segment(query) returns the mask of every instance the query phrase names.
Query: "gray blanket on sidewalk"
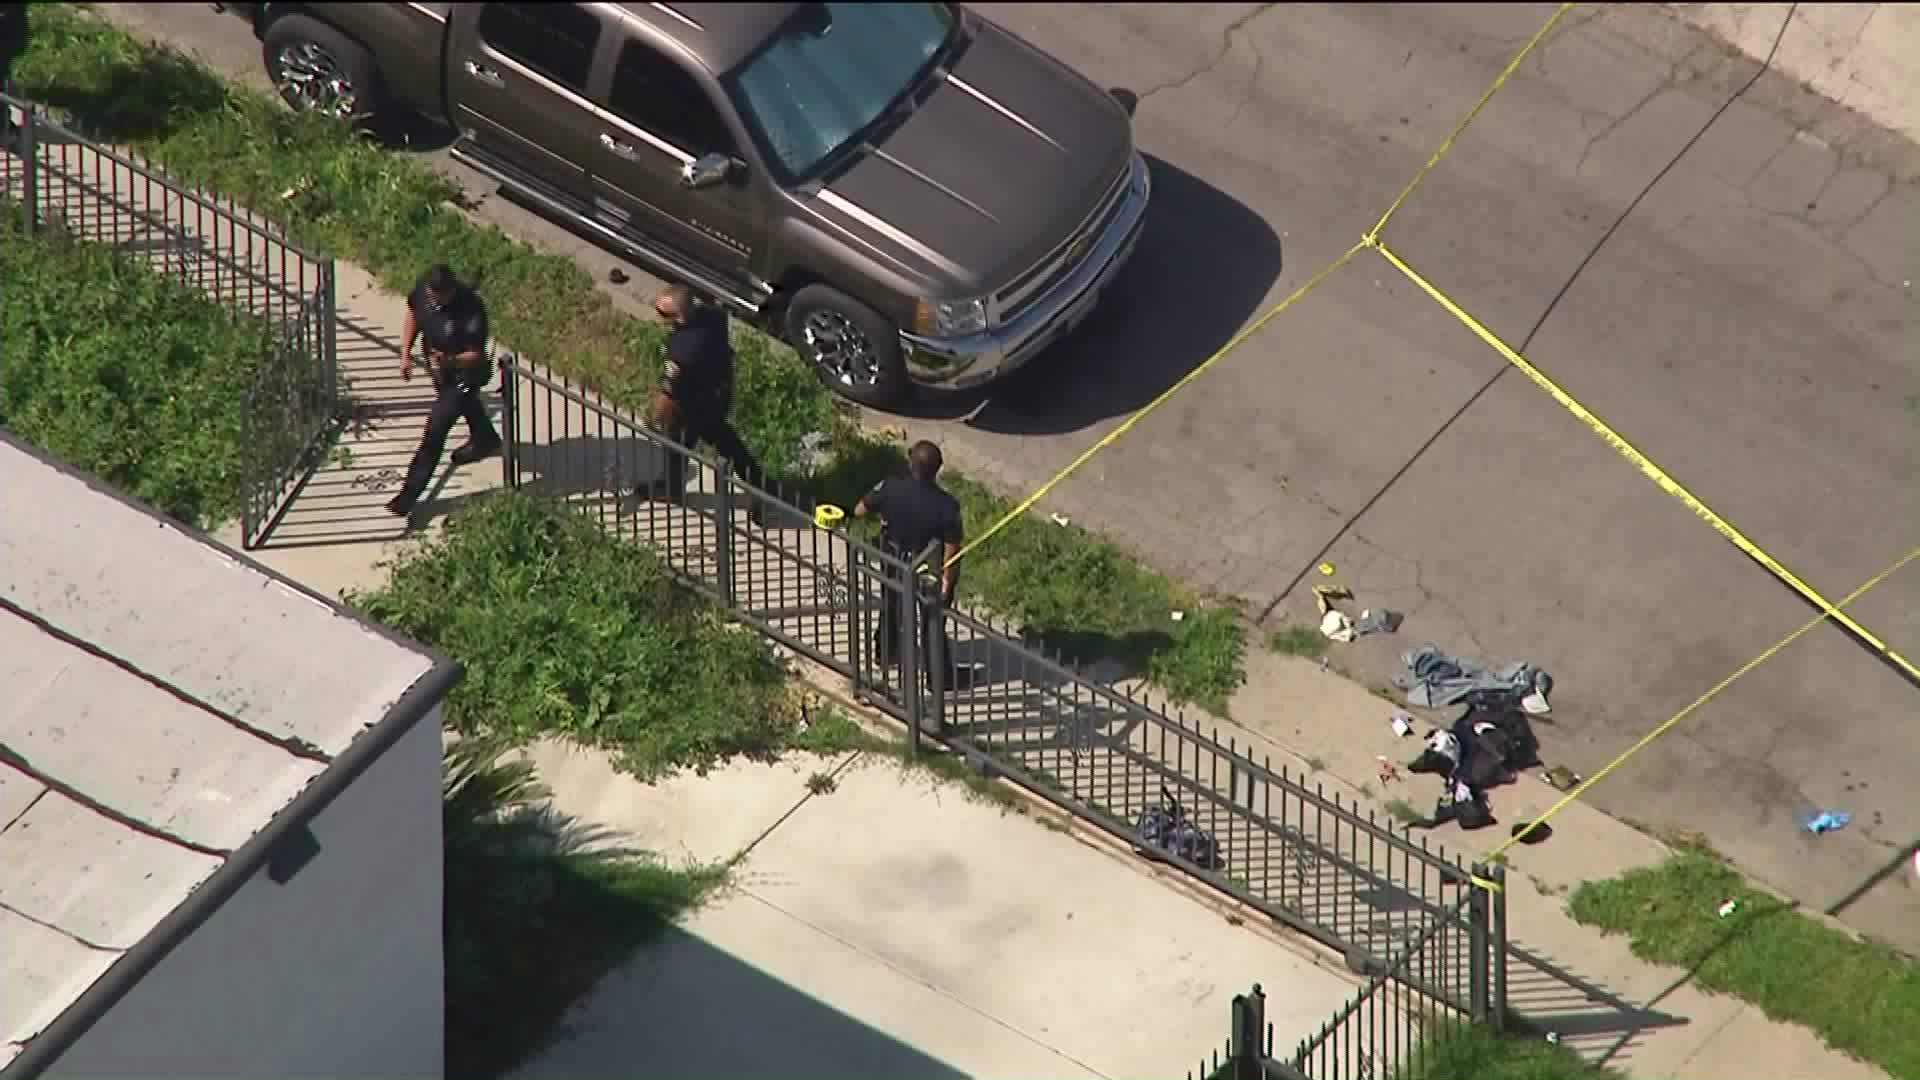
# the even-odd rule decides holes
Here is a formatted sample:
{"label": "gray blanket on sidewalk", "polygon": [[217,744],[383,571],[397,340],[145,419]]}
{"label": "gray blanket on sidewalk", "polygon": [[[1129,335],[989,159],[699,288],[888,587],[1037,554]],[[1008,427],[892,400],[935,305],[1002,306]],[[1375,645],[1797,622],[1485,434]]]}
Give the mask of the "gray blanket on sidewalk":
{"label": "gray blanket on sidewalk", "polygon": [[1525,662],[1515,662],[1493,672],[1478,662],[1449,656],[1432,644],[1426,644],[1402,657],[1408,671],[1393,678],[1411,705],[1429,708],[1443,708],[1475,699],[1474,703],[1491,704],[1504,700],[1516,704],[1525,696],[1538,692],[1543,700],[1552,683],[1544,672]]}

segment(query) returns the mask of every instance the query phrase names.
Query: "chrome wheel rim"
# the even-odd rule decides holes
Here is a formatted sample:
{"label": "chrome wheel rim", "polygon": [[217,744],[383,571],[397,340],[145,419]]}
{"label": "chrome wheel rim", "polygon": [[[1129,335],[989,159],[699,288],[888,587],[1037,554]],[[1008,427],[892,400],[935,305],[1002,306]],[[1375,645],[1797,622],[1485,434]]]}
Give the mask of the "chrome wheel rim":
{"label": "chrome wheel rim", "polygon": [[277,58],[279,90],[284,100],[295,109],[323,114],[343,119],[353,117],[358,96],[351,78],[335,58],[321,46],[312,42],[302,42],[282,49]]}
{"label": "chrome wheel rim", "polygon": [[872,387],[880,381],[879,359],[869,339],[859,326],[842,313],[827,308],[808,313],[802,325],[803,338],[817,366],[842,385],[857,387]]}

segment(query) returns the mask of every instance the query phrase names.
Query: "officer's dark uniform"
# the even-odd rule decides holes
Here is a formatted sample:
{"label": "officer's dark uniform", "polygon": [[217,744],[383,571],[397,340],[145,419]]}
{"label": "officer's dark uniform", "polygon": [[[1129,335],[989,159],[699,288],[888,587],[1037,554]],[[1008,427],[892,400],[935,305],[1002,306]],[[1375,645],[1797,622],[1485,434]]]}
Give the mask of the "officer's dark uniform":
{"label": "officer's dark uniform", "polygon": [[[734,352],[728,339],[728,317],[724,310],[708,304],[692,304],[685,322],[669,332],[665,348],[668,367],[660,390],[673,400],[673,414],[664,434],[678,444],[692,448],[704,440],[731,463],[735,474],[748,484],[758,487],[763,483],[760,467],[729,421],[734,389]],[[683,453],[667,453],[663,498],[676,502],[684,499],[687,458]]]}
{"label": "officer's dark uniform", "polygon": [[[496,451],[502,443],[480,395],[492,376],[491,356],[486,360],[471,366],[444,365],[432,368],[437,394],[425,426],[423,438],[409,466],[404,485],[388,508],[398,515],[408,513],[425,490],[440,459],[447,435],[457,419],[465,417],[471,440],[453,453],[455,465],[471,463]],[[484,303],[474,291],[463,284],[455,286],[452,297],[443,306],[434,306],[423,277],[408,295],[407,303],[428,350],[451,356],[475,349],[488,353],[489,325]]]}
{"label": "officer's dark uniform", "polygon": [[[861,500],[867,511],[882,519],[882,548],[911,565],[934,542],[957,545],[963,544],[963,524],[959,501],[935,484],[905,474],[881,482]],[[905,611],[905,597],[890,573],[873,647],[877,662],[887,667],[899,662],[901,624]],[[951,646],[943,650],[950,673],[953,666]],[[937,550],[930,568],[937,571],[940,555]],[[925,627],[918,636],[924,649],[926,640]]]}

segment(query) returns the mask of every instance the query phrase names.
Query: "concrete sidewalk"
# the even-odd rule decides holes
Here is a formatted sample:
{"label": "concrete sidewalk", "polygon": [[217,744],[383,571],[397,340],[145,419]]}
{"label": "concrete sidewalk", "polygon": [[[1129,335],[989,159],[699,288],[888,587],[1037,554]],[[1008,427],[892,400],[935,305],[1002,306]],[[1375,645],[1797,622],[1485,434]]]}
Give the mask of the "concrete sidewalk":
{"label": "concrete sidewalk", "polygon": [[[1346,974],[1320,967],[1271,937],[1239,928],[1110,854],[882,759],[861,756],[730,768],[649,787],[615,774],[600,756],[545,743],[529,754],[556,791],[560,810],[620,829],[641,846],[675,856],[713,862],[746,851],[725,896],[693,916],[665,947],[645,950],[580,1005],[566,1039],[524,1070],[526,1077],[589,1077],[641,1070],[679,1077],[1006,1077],[1181,1076],[1225,1038],[1230,999],[1258,981],[1268,989],[1268,1013],[1282,1045],[1313,1031],[1355,990]],[[637,1032],[632,1017],[653,1017]]]}
{"label": "concrete sidewalk", "polygon": [[[1706,30],[1753,58],[1765,59],[1778,37],[1779,49],[1774,61],[1775,70],[1810,90],[1912,140],[1920,141],[1920,5],[1909,3],[1678,3],[1662,5],[1688,24]],[[1783,36],[1779,31],[1790,10],[1793,16]]]}

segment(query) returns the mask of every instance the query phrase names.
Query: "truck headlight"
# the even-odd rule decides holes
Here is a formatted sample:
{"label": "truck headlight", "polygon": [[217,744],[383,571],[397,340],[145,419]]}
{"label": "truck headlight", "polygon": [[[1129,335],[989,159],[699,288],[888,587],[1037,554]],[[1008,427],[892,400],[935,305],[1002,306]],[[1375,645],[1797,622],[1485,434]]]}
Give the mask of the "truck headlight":
{"label": "truck headlight", "polygon": [[922,336],[941,337],[959,337],[984,331],[988,324],[985,302],[981,297],[955,300],[920,300],[916,306],[914,331]]}

